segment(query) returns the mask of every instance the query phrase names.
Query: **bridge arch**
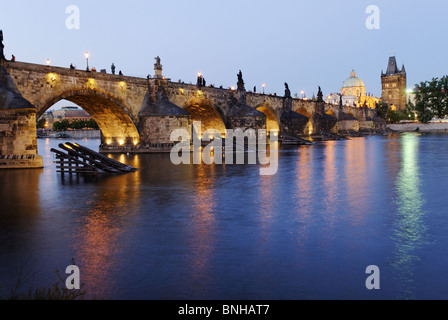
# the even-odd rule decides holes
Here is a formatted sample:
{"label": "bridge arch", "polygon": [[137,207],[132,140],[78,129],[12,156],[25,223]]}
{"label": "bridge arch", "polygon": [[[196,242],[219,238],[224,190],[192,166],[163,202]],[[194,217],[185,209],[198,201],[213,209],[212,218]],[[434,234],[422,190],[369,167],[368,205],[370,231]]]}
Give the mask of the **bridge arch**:
{"label": "bridge arch", "polygon": [[268,135],[271,131],[275,131],[279,132],[280,130],[280,126],[279,121],[273,110],[271,109],[269,105],[261,104],[256,107],[256,110],[260,111],[266,115],[266,128]]}
{"label": "bridge arch", "polygon": [[37,117],[42,116],[44,112],[53,105],[61,100],[66,100],[78,105],[88,112],[97,123],[101,130],[102,134],[102,144],[108,146],[136,146],[139,142],[139,133],[135,122],[125,106],[117,99],[105,92],[92,89],[78,89],[64,92],[56,95],[47,100],[42,107],[37,109]]}
{"label": "bridge arch", "polygon": [[225,117],[223,113],[217,108],[213,108],[213,104],[210,100],[195,97],[187,101],[183,107],[186,111],[190,113],[192,123],[197,121],[201,121],[201,129],[202,133],[210,129],[215,129],[220,131],[221,135],[225,136],[226,132]]}
{"label": "bridge arch", "polygon": [[329,116],[337,117],[337,116],[334,110],[330,107],[326,112],[326,114],[331,115]]}
{"label": "bridge arch", "polygon": [[300,106],[295,110],[294,111],[307,117],[310,119],[312,118],[312,112],[311,114],[305,106]]}

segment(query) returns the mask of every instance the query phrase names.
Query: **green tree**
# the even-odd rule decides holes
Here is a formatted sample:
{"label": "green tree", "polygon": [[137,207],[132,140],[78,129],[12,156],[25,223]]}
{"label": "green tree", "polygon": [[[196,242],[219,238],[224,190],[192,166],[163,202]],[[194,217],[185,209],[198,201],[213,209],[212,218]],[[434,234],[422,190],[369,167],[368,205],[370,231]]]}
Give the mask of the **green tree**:
{"label": "green tree", "polygon": [[92,118],[87,121],[86,127],[96,130],[100,129],[99,128],[98,123],[97,125],[96,121]]}
{"label": "green tree", "polygon": [[67,130],[70,126],[70,124],[69,120],[65,119],[64,119],[60,121],[55,121],[53,124],[53,130],[56,131],[63,131]]}
{"label": "green tree", "polygon": [[40,118],[37,122],[36,128],[38,129],[42,129],[46,127],[45,126],[46,120],[41,118],[41,120]]}
{"label": "green tree", "polygon": [[388,104],[386,102],[382,101],[381,101],[377,103],[376,102],[377,114],[380,118],[387,119],[387,115],[389,108]]}
{"label": "green tree", "polygon": [[74,119],[70,124],[70,128],[76,130],[80,130],[85,129],[86,125],[86,121],[82,120]]}
{"label": "green tree", "polygon": [[417,90],[415,102],[415,110],[418,114],[418,118],[421,122],[426,123],[430,121],[433,117],[444,118],[448,115],[448,77],[445,76],[440,79],[434,78],[430,81],[424,81],[417,85]]}

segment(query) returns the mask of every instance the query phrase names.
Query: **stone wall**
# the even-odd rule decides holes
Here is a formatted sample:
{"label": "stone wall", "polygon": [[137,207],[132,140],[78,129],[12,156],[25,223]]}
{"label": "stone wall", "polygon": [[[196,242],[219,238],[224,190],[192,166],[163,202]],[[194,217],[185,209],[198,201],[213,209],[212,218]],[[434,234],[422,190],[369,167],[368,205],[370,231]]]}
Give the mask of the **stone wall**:
{"label": "stone wall", "polygon": [[360,122],[357,120],[342,120],[338,122],[338,132],[341,133],[353,132],[354,130],[355,132],[359,131],[360,126]]}
{"label": "stone wall", "polygon": [[68,130],[66,131],[50,131],[46,133],[46,137],[48,137],[53,134],[66,134],[71,137],[69,138],[78,139],[85,139],[83,138],[90,139],[100,139],[101,137],[101,131],[99,130]]}
{"label": "stone wall", "polygon": [[37,153],[36,120],[35,109],[9,109],[0,111],[0,168],[43,168],[43,160]]}
{"label": "stone wall", "polygon": [[152,117],[146,117],[142,118],[140,123],[141,129],[141,138],[140,149],[150,148],[152,146],[157,146],[162,144],[166,145],[170,145],[175,142],[170,141],[171,133],[175,130],[179,129],[183,129],[190,133],[191,133],[191,122],[189,116],[154,116]]}
{"label": "stone wall", "polygon": [[426,124],[420,123],[411,123],[407,124],[388,124],[387,127],[388,128],[395,131],[400,132],[413,132],[417,131],[422,132],[448,132],[448,123],[430,123]]}
{"label": "stone wall", "polygon": [[368,120],[364,121],[360,121],[359,124],[359,131],[371,131],[376,129],[374,121]]}
{"label": "stone wall", "polygon": [[261,129],[266,129],[266,118],[254,116],[230,116],[229,118],[228,116],[227,128],[230,129],[240,129],[244,131],[251,129],[255,130],[257,132]]}

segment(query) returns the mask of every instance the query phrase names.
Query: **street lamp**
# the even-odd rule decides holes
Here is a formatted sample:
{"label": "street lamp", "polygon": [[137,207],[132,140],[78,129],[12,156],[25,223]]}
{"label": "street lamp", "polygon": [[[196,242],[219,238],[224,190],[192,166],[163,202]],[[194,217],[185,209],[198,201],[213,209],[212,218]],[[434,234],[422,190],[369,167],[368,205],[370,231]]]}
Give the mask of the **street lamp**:
{"label": "street lamp", "polygon": [[262,85],[263,90],[263,94],[265,94],[265,89],[266,85],[264,82]]}
{"label": "street lamp", "polygon": [[90,71],[89,68],[88,60],[89,56],[89,53],[86,51],[84,55],[87,61],[87,66],[86,71],[89,72]]}
{"label": "street lamp", "polygon": [[302,96],[302,100],[304,97],[305,92],[303,90],[300,92]]}
{"label": "street lamp", "polygon": [[50,60],[51,59],[47,58],[46,62],[49,67],[51,62]]}

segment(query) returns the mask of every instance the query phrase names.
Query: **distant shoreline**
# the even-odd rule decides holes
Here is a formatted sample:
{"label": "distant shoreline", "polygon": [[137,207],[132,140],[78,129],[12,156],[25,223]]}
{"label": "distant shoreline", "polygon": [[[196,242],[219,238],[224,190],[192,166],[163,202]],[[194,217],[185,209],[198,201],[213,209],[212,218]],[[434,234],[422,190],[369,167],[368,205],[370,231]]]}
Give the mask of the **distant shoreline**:
{"label": "distant shoreline", "polygon": [[99,139],[101,138],[101,134],[100,130],[69,130],[65,131],[49,131],[46,136],[39,135],[39,131],[37,135],[41,138],[51,138],[51,135],[56,134],[65,134],[74,139],[85,139],[83,138],[92,139]]}
{"label": "distant shoreline", "polygon": [[427,123],[429,124],[417,123],[395,124],[391,124],[387,125],[387,128],[397,132],[435,132],[433,133],[440,132],[438,133],[447,132],[448,134],[448,123],[443,122],[445,123]]}

